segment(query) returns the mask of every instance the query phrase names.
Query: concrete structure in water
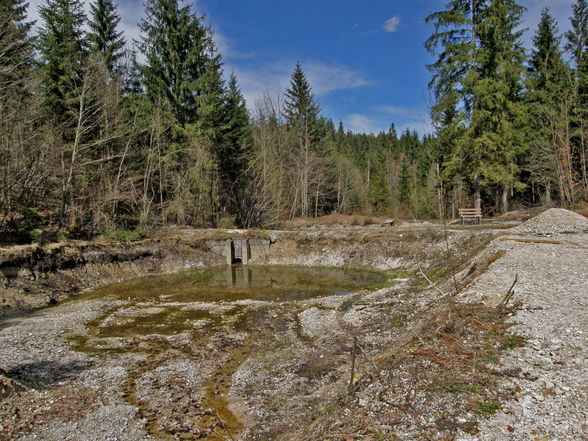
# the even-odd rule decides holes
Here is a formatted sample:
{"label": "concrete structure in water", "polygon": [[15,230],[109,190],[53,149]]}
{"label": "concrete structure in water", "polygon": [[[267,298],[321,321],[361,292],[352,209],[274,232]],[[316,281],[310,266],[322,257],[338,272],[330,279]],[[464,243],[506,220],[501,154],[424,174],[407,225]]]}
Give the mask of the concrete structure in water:
{"label": "concrete structure in water", "polygon": [[225,251],[226,261],[228,265],[232,265],[235,261],[235,249],[234,244],[232,239],[228,239],[226,240]]}
{"label": "concrete structure in water", "polygon": [[224,253],[227,265],[231,265],[239,261],[244,265],[249,264],[252,259],[257,259],[262,257],[266,254],[270,247],[270,241],[268,240],[231,239],[227,239],[225,242]]}

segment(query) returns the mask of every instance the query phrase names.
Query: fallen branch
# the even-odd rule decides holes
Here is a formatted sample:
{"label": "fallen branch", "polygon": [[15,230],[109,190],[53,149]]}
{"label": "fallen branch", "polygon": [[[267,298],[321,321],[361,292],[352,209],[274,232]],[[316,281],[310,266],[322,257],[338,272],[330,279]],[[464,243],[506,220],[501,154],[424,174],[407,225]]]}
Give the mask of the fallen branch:
{"label": "fallen branch", "polygon": [[436,284],[429,279],[422,269],[418,263],[417,262],[418,269],[422,276],[429,282],[430,286],[431,287],[435,288],[444,298],[446,295]]}
{"label": "fallen branch", "polygon": [[507,305],[511,298],[514,293],[514,288],[518,280],[518,274],[516,274],[513,282],[505,297],[503,299],[498,305],[496,309],[497,309],[498,312],[502,312],[503,310]]}
{"label": "fallen branch", "polygon": [[421,343],[421,344],[425,345],[425,343],[422,339],[411,326],[410,329],[414,335],[418,338]]}
{"label": "fallen branch", "polygon": [[353,395],[354,391],[354,382],[355,370],[355,366],[357,347],[357,337],[353,336],[353,346],[351,354],[352,359],[351,362],[351,368],[350,379],[349,383],[348,390],[349,395]]}
{"label": "fallen branch", "polygon": [[530,239],[520,239],[514,238],[502,237],[501,236],[500,241],[513,241],[523,243],[544,244],[565,244],[565,242],[561,241],[544,240]]}

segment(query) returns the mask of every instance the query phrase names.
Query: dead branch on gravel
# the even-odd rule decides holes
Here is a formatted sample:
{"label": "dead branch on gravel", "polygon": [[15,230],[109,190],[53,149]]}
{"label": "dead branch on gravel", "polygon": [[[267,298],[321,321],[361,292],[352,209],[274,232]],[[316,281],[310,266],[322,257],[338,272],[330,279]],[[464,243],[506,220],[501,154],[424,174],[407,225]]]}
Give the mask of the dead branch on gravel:
{"label": "dead branch on gravel", "polygon": [[436,288],[435,289],[444,297],[446,297],[446,295],[435,283],[431,281],[422,269],[420,265],[417,260],[417,266],[420,273],[426,280],[428,283],[429,281],[430,287]]}
{"label": "dead branch on gravel", "polygon": [[501,236],[500,241],[512,241],[522,243],[543,244],[565,244],[565,242],[561,241],[546,240],[528,239],[520,239],[514,238],[502,237]]}
{"label": "dead branch on gravel", "polygon": [[349,396],[354,394],[355,365],[357,348],[357,337],[353,336],[353,346],[351,352],[351,366],[350,379],[348,389]]}
{"label": "dead branch on gravel", "polygon": [[498,312],[502,312],[507,305],[511,298],[514,293],[514,288],[518,280],[518,274],[515,275],[515,279],[513,282],[506,295],[496,308]]}

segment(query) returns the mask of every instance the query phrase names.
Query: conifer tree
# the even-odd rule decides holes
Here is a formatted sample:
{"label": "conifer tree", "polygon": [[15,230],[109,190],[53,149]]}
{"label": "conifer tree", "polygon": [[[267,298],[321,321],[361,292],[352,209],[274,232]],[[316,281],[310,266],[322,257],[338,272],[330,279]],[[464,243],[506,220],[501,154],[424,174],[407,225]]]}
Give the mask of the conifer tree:
{"label": "conifer tree", "polygon": [[434,74],[430,86],[435,96],[432,117],[438,128],[439,142],[443,149],[444,174],[464,178],[473,191],[475,207],[480,207],[482,191],[493,201],[499,186],[502,190],[502,205],[505,210],[508,193],[520,188],[516,157],[522,153],[516,151],[519,120],[523,113],[519,105],[520,100],[523,51],[520,42],[521,32],[518,28],[523,9],[513,0],[452,0],[447,3],[447,10],[429,15],[427,21],[435,25],[435,33],[426,41],[426,47],[438,57],[436,61],[430,68]]}
{"label": "conifer tree", "polygon": [[212,37],[212,31],[203,25],[203,18],[191,14],[188,6],[180,7],[178,0],[148,0],[145,4],[146,18],[141,21],[140,28],[143,33],[139,48],[146,58],[146,62],[142,69],[144,85],[148,95],[154,103],[161,98],[170,105],[173,115],[179,126],[183,128],[199,120],[199,114],[205,112],[210,119],[210,111],[206,111],[206,106],[215,106],[214,100],[218,102],[222,88],[220,69],[222,63],[219,55],[214,53],[216,49]]}
{"label": "conifer tree", "polygon": [[572,17],[570,17],[570,22],[572,26],[572,29],[566,33],[567,44],[566,45],[566,50],[571,53],[576,67],[578,70],[578,74],[585,69],[588,69],[586,66],[588,63],[588,0],[576,0],[576,4],[572,4]]}
{"label": "conifer tree", "polygon": [[560,47],[560,43],[561,39],[558,35],[557,24],[546,7],[542,12],[540,21],[535,35],[533,39],[534,47],[530,61],[529,71],[531,75],[532,87],[534,91],[542,91],[549,85],[557,84],[565,88],[565,73],[565,68]]}
{"label": "conifer tree", "polygon": [[[535,35],[533,39],[534,47],[529,63],[527,86],[527,94],[528,109],[532,117],[529,120],[529,137],[530,143],[533,147],[530,153],[528,166],[534,187],[543,191],[544,201],[547,205],[551,204],[551,196],[554,185],[558,180],[557,160],[554,154],[558,150],[556,130],[561,121],[566,121],[570,111],[569,102],[570,92],[567,68],[563,61],[556,22],[550,14],[548,9],[544,9]],[[560,118],[564,112],[566,118]]]}
{"label": "conifer tree", "polygon": [[458,108],[463,108],[466,117],[472,112],[474,100],[473,93],[473,83],[476,79],[477,59],[477,54],[479,46],[479,28],[482,21],[483,12],[487,7],[487,0],[451,0],[447,2],[445,10],[433,13],[426,18],[426,22],[434,25],[435,31],[425,43],[425,47],[429,52],[437,57],[436,61],[427,67],[434,74],[429,85],[436,99],[433,114],[435,120],[441,123],[445,127],[449,127],[454,118],[459,116]]}
{"label": "conifer tree", "polygon": [[112,0],[97,0],[90,5],[91,11],[91,17],[88,24],[91,31],[88,36],[93,50],[101,54],[108,69],[111,73],[117,68],[124,53],[125,40],[123,36],[123,32],[118,30],[118,26],[121,19],[117,11],[117,7]]}
{"label": "conifer tree", "polygon": [[[426,22],[434,25],[435,29],[433,34],[425,43],[426,48],[437,60],[427,68],[433,73],[429,86],[434,98],[434,104],[431,109],[431,118],[437,130],[438,142],[441,151],[439,157],[443,167],[442,178],[447,186],[456,185],[458,180],[466,179],[455,151],[458,141],[464,137],[464,128],[470,124],[475,103],[474,86],[478,76],[479,29],[483,12],[487,7],[488,0],[448,0],[443,11],[432,13],[426,18]],[[479,178],[476,174],[474,181],[476,205],[480,205],[479,190]]]}
{"label": "conifer tree", "polygon": [[42,90],[45,100],[46,110],[59,122],[65,122],[73,116],[71,110],[75,103],[75,92],[82,82],[84,64],[87,53],[87,42],[83,29],[82,29],[86,19],[81,0],[48,0],[39,10],[43,23],[39,33],[39,49],[41,56],[41,74]]}
{"label": "conifer tree", "polygon": [[243,96],[238,86],[236,76],[231,74],[221,111],[222,112],[219,137],[216,149],[216,154],[218,163],[222,189],[224,207],[227,212],[236,216],[237,223],[241,226],[247,226],[251,220],[249,216],[249,209],[250,201],[246,191],[248,183],[247,169],[253,141],[249,120],[249,116]]}
{"label": "conifer tree", "polygon": [[297,63],[291,78],[290,87],[286,90],[283,114],[288,124],[292,127],[304,128],[310,131],[315,131],[317,120],[320,113],[320,108],[312,91],[312,89],[302,69],[300,63]]}
{"label": "conifer tree", "polygon": [[578,158],[578,173],[581,177],[584,199],[588,199],[588,125],[585,121],[588,121],[588,0],[577,0],[572,6],[573,15],[570,19],[572,29],[566,33],[567,44],[566,49],[572,56],[574,63],[574,84],[573,90],[574,94],[573,125],[575,152]]}
{"label": "conifer tree", "polygon": [[29,36],[29,32],[33,24],[32,22],[26,22],[26,12],[29,4],[23,0],[0,0],[0,96],[7,96],[7,89],[15,86],[21,83],[27,77],[26,73],[30,68],[33,63],[33,39]]}
{"label": "conifer tree", "polygon": [[291,132],[291,136],[295,141],[292,146],[292,150],[297,171],[294,180],[294,201],[299,201],[299,208],[295,203],[292,215],[298,211],[303,217],[307,217],[311,212],[311,195],[316,193],[315,206],[318,205],[318,194],[321,190],[310,188],[314,185],[320,186],[319,170],[322,166],[319,154],[319,140],[318,133],[320,108],[316,100],[311,87],[299,63],[297,63],[290,82],[290,86],[286,91],[282,113]]}
{"label": "conifer tree", "polygon": [[482,20],[479,29],[480,46],[477,57],[478,67],[478,74],[474,84],[474,104],[470,127],[465,138],[459,146],[459,154],[464,170],[473,182],[475,193],[482,189],[503,212],[508,210],[508,198],[523,187],[519,179],[519,159],[525,153],[520,149],[524,144],[520,129],[524,124],[523,118],[525,114],[521,99],[524,52],[520,40],[522,33],[520,26],[523,9],[513,0],[492,0],[488,6],[481,14]]}

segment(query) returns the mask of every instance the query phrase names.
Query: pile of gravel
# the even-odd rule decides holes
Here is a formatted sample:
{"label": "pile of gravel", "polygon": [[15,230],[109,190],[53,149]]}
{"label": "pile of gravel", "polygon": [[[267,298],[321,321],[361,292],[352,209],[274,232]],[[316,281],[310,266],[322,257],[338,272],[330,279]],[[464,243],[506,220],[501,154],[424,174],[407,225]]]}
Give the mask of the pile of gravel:
{"label": "pile of gravel", "polygon": [[538,216],[527,221],[510,231],[517,234],[547,234],[570,233],[577,233],[588,232],[588,219],[574,212],[563,209],[553,208],[544,212]]}

